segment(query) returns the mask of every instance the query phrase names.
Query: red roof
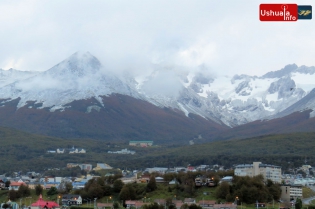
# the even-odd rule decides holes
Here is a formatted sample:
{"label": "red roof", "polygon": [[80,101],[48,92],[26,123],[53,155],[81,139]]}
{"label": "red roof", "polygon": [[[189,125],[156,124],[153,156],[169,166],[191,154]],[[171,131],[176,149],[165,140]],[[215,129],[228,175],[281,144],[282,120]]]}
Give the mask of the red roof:
{"label": "red roof", "polygon": [[48,208],[60,207],[58,206],[60,205],[55,202],[51,201],[46,201],[41,198],[41,195],[39,199],[37,202],[31,204],[31,206],[35,207],[38,206],[41,208],[44,208],[46,206]]}
{"label": "red roof", "polygon": [[16,186],[27,185],[23,182],[12,182],[11,181],[10,186]]}

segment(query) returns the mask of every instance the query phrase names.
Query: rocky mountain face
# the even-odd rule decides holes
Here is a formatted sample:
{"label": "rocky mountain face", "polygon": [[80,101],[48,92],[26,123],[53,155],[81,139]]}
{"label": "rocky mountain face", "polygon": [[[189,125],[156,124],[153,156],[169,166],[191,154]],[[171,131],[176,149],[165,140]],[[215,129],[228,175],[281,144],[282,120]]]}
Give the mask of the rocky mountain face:
{"label": "rocky mountain face", "polygon": [[[315,103],[315,67],[298,66],[294,64],[286,66],[280,70],[267,73],[261,77],[244,75],[225,76],[219,77],[214,76],[203,66],[196,70],[191,71],[177,67],[169,67],[153,66],[153,70],[146,76],[135,76],[129,73],[119,76],[103,68],[98,59],[88,53],[76,53],[60,63],[44,72],[29,72],[14,70],[0,70],[0,115],[11,118],[13,128],[17,114],[23,112],[24,117],[33,117],[38,114],[39,110],[48,117],[46,122],[57,115],[62,118],[63,114],[75,110],[75,104],[80,107],[80,112],[88,115],[109,111],[104,101],[108,98],[119,95],[141,102],[147,102],[155,108],[164,110],[169,114],[173,111],[184,116],[181,120],[191,121],[192,115],[200,121],[207,122],[212,128],[224,130],[228,127],[235,127],[259,120],[269,120],[289,115],[295,112],[308,110],[309,117],[314,117]],[[4,120],[0,123],[5,126],[11,123]],[[13,111],[11,117],[7,112],[7,108]],[[73,126],[70,132],[78,131]],[[32,116],[27,116],[26,112],[32,112]],[[77,105],[79,100],[85,105]],[[195,133],[203,131],[199,129]],[[69,120],[66,124],[70,124]]]}
{"label": "rocky mountain face", "polygon": [[[147,100],[161,106],[167,106],[181,110],[186,113],[193,113],[217,122],[223,124],[233,127],[273,116],[278,114],[308,95],[315,86],[315,68],[303,66],[299,67],[294,64],[286,67],[278,71],[268,73],[260,77],[244,75],[236,75],[232,77],[216,77],[206,74],[207,72],[201,70],[194,73],[188,72],[183,75],[183,73],[175,75],[173,83],[178,83],[176,92],[169,96],[150,92],[147,91],[161,73],[161,70],[154,71],[151,76],[147,77],[146,80],[142,79],[136,82],[138,86],[139,92],[145,94]],[[315,109],[315,105],[309,105],[308,108]],[[294,113],[287,110],[287,114]]]}

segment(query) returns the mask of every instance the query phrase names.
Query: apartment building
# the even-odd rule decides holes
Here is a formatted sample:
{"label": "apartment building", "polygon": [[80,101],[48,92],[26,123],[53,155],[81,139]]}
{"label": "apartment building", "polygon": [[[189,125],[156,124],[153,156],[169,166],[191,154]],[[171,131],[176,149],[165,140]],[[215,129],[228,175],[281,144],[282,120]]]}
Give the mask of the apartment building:
{"label": "apartment building", "polygon": [[253,162],[253,164],[244,164],[238,165],[235,167],[234,174],[237,176],[247,176],[254,177],[252,176],[262,175],[265,179],[269,179],[273,181],[275,183],[281,183],[281,167],[279,166],[271,165],[267,164],[263,164],[260,162]]}
{"label": "apartment building", "polygon": [[302,186],[292,185],[282,185],[281,188],[281,200],[285,201],[283,202],[288,202],[294,199],[295,201],[298,198],[302,199]]}

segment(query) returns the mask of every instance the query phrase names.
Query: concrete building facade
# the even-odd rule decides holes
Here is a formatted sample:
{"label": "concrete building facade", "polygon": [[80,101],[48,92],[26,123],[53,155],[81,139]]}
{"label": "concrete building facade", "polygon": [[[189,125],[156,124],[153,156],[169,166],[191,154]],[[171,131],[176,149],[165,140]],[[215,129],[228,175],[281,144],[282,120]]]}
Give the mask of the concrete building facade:
{"label": "concrete building facade", "polygon": [[269,179],[273,181],[275,183],[281,183],[281,167],[279,166],[271,165],[267,164],[263,164],[260,162],[253,162],[253,164],[244,164],[238,165],[235,167],[234,174],[237,176],[246,176],[253,177],[258,175],[262,175],[264,178],[265,179]]}

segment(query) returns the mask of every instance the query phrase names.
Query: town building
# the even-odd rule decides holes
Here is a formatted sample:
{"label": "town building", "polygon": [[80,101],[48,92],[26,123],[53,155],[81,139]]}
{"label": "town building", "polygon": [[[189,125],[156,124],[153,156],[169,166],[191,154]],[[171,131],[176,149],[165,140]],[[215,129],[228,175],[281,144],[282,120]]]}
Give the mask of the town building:
{"label": "town building", "polygon": [[69,205],[67,206],[76,205],[81,205],[82,203],[82,199],[80,195],[66,194],[67,195],[63,195],[62,198],[62,205]]}
{"label": "town building", "polygon": [[132,154],[132,155],[136,153],[137,152],[126,149],[123,149],[120,151],[108,151],[109,154]]}
{"label": "town building", "polygon": [[129,144],[129,146],[146,147],[151,146],[153,145],[153,141],[130,141]]}
{"label": "town building", "polygon": [[269,179],[273,181],[275,183],[281,183],[281,167],[279,166],[271,165],[267,164],[263,164],[260,162],[253,162],[253,164],[245,164],[237,165],[235,168],[234,172],[235,176],[246,176],[253,177],[258,175],[262,175],[264,178],[265,179]]}
{"label": "town building", "polygon": [[281,200],[283,200],[285,202],[289,202],[298,198],[302,199],[302,185],[299,186],[295,185],[282,185],[281,188]]}
{"label": "town building", "polygon": [[103,170],[104,168],[104,170],[108,169],[112,169],[113,168],[109,165],[105,163],[97,163],[97,164],[95,168],[93,168],[93,170],[98,171],[99,170]]}

